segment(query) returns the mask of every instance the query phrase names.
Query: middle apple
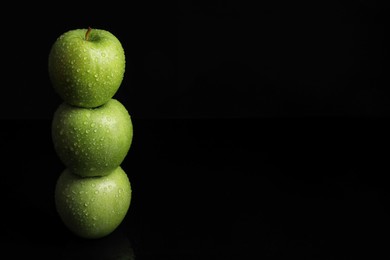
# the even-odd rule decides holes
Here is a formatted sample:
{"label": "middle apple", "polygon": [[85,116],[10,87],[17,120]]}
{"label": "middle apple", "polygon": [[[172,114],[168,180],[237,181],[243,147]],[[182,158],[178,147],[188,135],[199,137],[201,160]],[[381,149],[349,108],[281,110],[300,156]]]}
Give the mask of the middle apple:
{"label": "middle apple", "polygon": [[131,117],[125,107],[117,99],[110,99],[108,102],[101,106],[94,108],[83,108],[70,105],[64,102],[58,107],[54,114],[52,124],[52,136],[54,147],[61,161],[74,173],[83,177],[104,176],[120,165],[126,156],[130,148],[133,137],[133,127]]}

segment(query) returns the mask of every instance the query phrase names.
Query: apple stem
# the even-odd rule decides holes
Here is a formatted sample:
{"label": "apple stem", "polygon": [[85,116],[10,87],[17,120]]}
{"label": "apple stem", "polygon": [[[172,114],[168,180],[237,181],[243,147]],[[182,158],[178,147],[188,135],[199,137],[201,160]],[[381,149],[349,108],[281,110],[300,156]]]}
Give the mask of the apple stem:
{"label": "apple stem", "polygon": [[89,36],[92,29],[91,27],[88,27],[88,29],[85,35],[85,40],[88,41],[89,40]]}

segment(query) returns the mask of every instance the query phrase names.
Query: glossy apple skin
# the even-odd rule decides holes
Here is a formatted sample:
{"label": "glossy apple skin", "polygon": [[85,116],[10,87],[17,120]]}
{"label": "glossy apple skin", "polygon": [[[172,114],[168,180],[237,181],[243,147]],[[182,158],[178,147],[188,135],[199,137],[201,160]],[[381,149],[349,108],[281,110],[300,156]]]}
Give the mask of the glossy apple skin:
{"label": "glossy apple skin", "polygon": [[58,178],[55,188],[55,203],[56,209],[61,219],[68,229],[80,237],[92,239],[100,238],[108,235],[114,231],[122,222],[126,215],[130,207],[132,191],[130,181],[127,175],[121,167],[117,167],[108,176],[84,178],[72,173],[69,169],[65,169]]}
{"label": "glossy apple skin", "polygon": [[125,55],[124,50],[118,38],[108,31],[100,29],[91,29],[89,37],[86,41],[86,35],[87,29],[75,29],[66,32],[59,36],[53,44],[49,53],[48,66],[49,76],[53,87],[63,100],[72,105],[91,108],[100,106],[113,97],[119,88],[123,80],[125,69]]}
{"label": "glossy apple skin", "polygon": [[104,176],[108,174],[122,163],[126,156],[131,146],[133,137],[133,126],[130,114],[122,104],[116,99],[110,99],[107,103],[97,108],[83,108],[72,106],[64,102],[56,110],[53,117],[51,129],[54,148],[60,160],[74,173],[84,177]]}

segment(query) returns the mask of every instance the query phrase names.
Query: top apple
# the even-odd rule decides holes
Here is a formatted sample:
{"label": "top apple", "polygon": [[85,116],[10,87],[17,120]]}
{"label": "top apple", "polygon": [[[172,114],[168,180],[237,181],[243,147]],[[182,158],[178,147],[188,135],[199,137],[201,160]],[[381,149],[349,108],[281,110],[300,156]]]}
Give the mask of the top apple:
{"label": "top apple", "polygon": [[50,79],[53,87],[63,100],[69,104],[80,107],[91,108],[101,106],[114,96],[121,84],[124,76],[125,68],[125,55],[123,47],[117,37],[108,31],[100,29],[74,29],[66,32],[59,36],[53,44],[49,54],[48,67]]}

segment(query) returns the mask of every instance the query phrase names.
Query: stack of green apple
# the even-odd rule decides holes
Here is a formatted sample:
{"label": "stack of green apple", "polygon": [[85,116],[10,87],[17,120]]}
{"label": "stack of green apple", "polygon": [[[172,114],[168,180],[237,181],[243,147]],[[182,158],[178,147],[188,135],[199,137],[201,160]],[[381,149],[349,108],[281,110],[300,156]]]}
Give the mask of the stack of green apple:
{"label": "stack of green apple", "polygon": [[122,82],[125,70],[125,55],[123,47],[117,37],[107,30],[87,28],[69,30],[58,37],[49,51],[48,68],[50,79],[53,87],[63,101],[56,110],[53,117],[51,129],[53,142],[56,153],[65,166],[64,171],[60,174],[55,187],[55,201],[56,209],[63,223],[78,236],[86,238],[100,238],[108,235],[114,231],[122,222],[129,209],[131,200],[131,187],[129,179],[121,165],[127,155],[131,145],[133,136],[133,127],[130,115],[124,105],[114,97]]}

